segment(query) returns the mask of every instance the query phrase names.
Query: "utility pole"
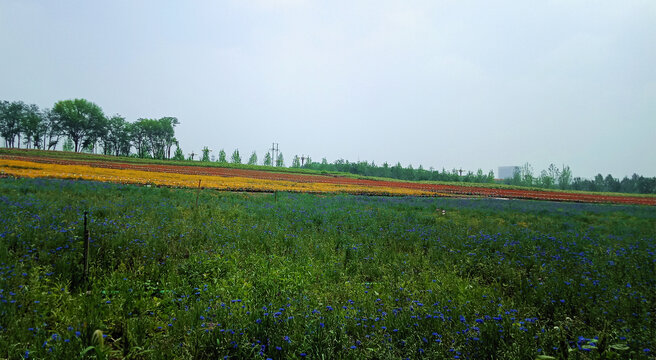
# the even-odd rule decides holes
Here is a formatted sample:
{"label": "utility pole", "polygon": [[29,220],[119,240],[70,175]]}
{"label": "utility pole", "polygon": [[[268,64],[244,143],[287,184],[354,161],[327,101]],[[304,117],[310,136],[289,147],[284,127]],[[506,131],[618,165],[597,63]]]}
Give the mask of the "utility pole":
{"label": "utility pole", "polygon": [[272,157],[272,165],[275,166],[276,166],[276,158],[277,160],[276,152],[280,151],[279,150],[278,147],[278,143],[272,143],[271,153]]}

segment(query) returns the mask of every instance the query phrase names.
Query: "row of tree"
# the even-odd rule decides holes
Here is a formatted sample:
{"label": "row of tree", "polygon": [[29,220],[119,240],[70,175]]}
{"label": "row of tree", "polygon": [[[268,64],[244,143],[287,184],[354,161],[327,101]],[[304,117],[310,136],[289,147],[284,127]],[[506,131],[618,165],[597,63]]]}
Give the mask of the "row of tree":
{"label": "row of tree", "polygon": [[[331,172],[346,172],[359,175],[419,181],[439,181],[485,183],[493,183],[495,179],[494,174],[491,170],[486,174],[480,169],[475,173],[469,170],[463,174],[460,170],[453,169],[448,172],[444,169],[440,172],[433,169],[425,170],[421,165],[415,170],[411,164],[404,168],[400,163],[392,166],[386,163],[378,167],[374,162],[361,161],[356,162],[340,159],[330,164],[324,157],[321,162],[313,162],[309,156],[301,156],[295,155],[292,159],[291,167]],[[218,153],[218,157],[210,155],[211,151],[208,147],[204,147],[199,161],[211,162],[241,164],[242,160],[238,149],[234,150],[229,161],[226,153],[222,148]],[[267,152],[261,164],[265,166],[285,166],[283,154],[279,153],[275,156]],[[250,156],[247,165],[259,165],[257,153],[253,151]],[[194,160],[195,154],[190,154],[187,160]]]}
{"label": "row of tree", "polygon": [[395,165],[391,165],[386,162],[379,166],[372,162],[363,161],[355,162],[341,159],[329,164],[325,158],[320,162],[309,162],[302,167],[322,171],[333,171],[346,172],[360,175],[369,176],[391,178],[414,181],[439,181],[460,182],[493,183],[495,178],[492,170],[486,173],[479,169],[475,172],[469,171],[463,172],[456,169],[449,171],[443,168],[440,172],[432,168],[425,169],[420,165],[415,169],[411,164],[404,168],[399,162]]}
{"label": "row of tree", "polygon": [[508,184],[546,188],[557,188],[565,190],[597,191],[631,193],[656,194],[656,177],[649,178],[634,173],[631,177],[626,176],[622,179],[615,178],[609,174],[605,177],[601,174],[597,174],[593,179],[586,179],[579,177],[573,177],[570,168],[564,165],[560,168],[553,164],[546,169],[541,171],[539,175],[534,175],[533,169],[531,165],[527,163],[522,166],[515,169],[513,177],[503,181]]}
{"label": "row of tree", "polygon": [[[207,147],[202,148],[202,156],[199,161],[206,162],[215,162],[225,164],[229,163],[236,164],[242,164],[242,158],[238,149],[234,150],[229,161],[226,152],[222,149],[219,151],[218,156],[210,155],[211,150]],[[271,153],[267,152],[263,160],[261,165],[268,166],[285,167],[283,153],[278,153],[274,160]],[[258,157],[255,151],[253,151],[250,156],[246,164],[251,165],[260,165],[258,161]],[[194,160],[195,154],[191,153],[187,159],[188,160]],[[296,167],[293,164],[292,167]]]}
{"label": "row of tree", "polygon": [[84,99],[58,101],[51,109],[41,109],[33,104],[26,104],[21,101],[0,101],[0,134],[5,142],[5,147],[20,147],[51,150],[56,149],[61,139],[65,139],[64,148],[77,152],[84,149],[95,152],[99,147],[105,155],[130,156],[134,147],[137,157],[150,157],[160,159],[171,159],[171,147],[178,144],[174,129],[179,123],[176,117],[165,117],[158,119],[141,118],[132,124],[118,114],[107,118],[99,106]]}

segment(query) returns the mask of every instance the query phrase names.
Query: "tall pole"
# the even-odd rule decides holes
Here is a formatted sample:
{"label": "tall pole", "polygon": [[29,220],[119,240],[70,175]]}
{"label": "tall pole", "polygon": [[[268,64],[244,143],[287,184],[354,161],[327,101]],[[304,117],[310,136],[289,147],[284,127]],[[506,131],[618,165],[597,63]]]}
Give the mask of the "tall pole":
{"label": "tall pole", "polygon": [[272,143],[271,153],[272,159],[272,166],[276,166],[277,152],[279,152],[278,145],[278,143]]}

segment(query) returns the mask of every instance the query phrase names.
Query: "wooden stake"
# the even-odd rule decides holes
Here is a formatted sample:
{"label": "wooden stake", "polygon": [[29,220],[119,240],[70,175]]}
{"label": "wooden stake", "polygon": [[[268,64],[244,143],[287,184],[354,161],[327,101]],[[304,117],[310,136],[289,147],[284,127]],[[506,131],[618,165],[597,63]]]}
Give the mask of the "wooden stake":
{"label": "wooden stake", "polygon": [[89,257],[90,237],[90,233],[88,229],[88,224],[87,219],[88,213],[86,210],[84,213],[84,232],[83,239],[84,243],[83,248],[83,267],[82,281],[85,285],[88,279]]}

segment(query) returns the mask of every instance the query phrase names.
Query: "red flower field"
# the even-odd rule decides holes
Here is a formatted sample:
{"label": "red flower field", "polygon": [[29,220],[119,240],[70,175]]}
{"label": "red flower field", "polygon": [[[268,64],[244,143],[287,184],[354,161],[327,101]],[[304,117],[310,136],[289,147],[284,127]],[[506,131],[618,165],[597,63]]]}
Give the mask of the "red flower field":
{"label": "red flower field", "polygon": [[437,195],[447,194],[452,196],[475,197],[485,197],[519,199],[527,199],[595,203],[612,203],[621,204],[656,205],[656,197],[648,197],[621,195],[615,195],[607,193],[589,193],[517,189],[459,185],[363,179],[335,176],[269,172],[270,171],[214,167],[150,164],[139,164],[120,162],[75,160],[52,158],[40,156],[36,157],[3,155],[1,158],[33,162],[66,165],[81,165],[102,168],[137,170],[152,172],[225,177],[239,177],[257,179],[287,181],[301,183],[323,183],[372,187],[385,187],[418,190],[433,192]]}

